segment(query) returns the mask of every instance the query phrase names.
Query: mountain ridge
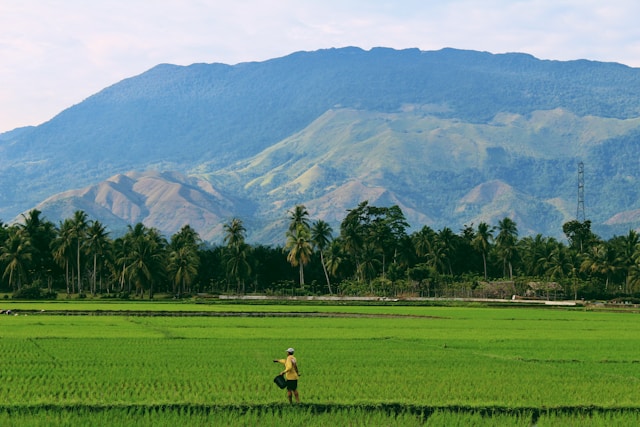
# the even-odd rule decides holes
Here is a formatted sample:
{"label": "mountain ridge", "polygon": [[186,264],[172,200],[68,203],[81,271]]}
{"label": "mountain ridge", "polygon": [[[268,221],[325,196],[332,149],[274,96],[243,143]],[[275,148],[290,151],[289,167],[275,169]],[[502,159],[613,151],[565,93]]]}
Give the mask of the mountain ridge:
{"label": "mountain ridge", "polygon": [[[638,175],[634,166],[640,132],[640,70],[619,64],[588,61],[550,61],[519,53],[496,54],[452,49],[429,51],[377,48],[367,51],[355,47],[295,53],[266,61],[237,64],[159,65],[146,72],[113,84],[41,125],[0,134],[0,217],[7,219],[38,205],[53,221],[72,208],[82,208],[98,219],[104,217],[120,224],[139,219],[168,233],[182,221],[162,219],[182,212],[203,226],[199,232],[216,239],[201,218],[221,221],[237,215],[255,227],[251,235],[274,243],[281,232],[275,230],[295,203],[306,203],[318,217],[331,218],[334,225],[366,195],[382,202],[403,205],[417,226],[457,227],[486,218],[518,217],[522,232],[561,235],[561,222],[571,218],[576,192],[576,164],[583,160],[586,166],[588,213],[596,229],[608,233],[639,226],[636,216],[627,213],[639,208]],[[172,171],[185,177],[178,183],[168,175],[154,178],[167,197],[158,196],[151,215],[149,193],[142,200],[125,193],[117,195],[130,204],[131,213],[116,210],[102,199],[74,193],[75,198],[59,195],[70,189],[93,188],[116,174]],[[486,205],[460,209],[473,189],[490,182],[501,182],[513,189],[506,203],[488,200]],[[195,193],[189,193],[190,178],[226,195],[221,199],[202,187]],[[184,193],[206,197],[210,214]],[[105,194],[115,197],[114,189],[104,185]]]}

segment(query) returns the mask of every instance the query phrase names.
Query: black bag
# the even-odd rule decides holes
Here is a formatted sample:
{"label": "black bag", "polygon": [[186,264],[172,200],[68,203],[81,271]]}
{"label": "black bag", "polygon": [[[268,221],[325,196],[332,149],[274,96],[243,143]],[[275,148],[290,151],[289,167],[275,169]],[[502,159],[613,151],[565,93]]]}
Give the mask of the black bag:
{"label": "black bag", "polygon": [[280,389],[284,389],[286,386],[287,382],[284,376],[285,375],[279,375],[274,378],[274,382]]}

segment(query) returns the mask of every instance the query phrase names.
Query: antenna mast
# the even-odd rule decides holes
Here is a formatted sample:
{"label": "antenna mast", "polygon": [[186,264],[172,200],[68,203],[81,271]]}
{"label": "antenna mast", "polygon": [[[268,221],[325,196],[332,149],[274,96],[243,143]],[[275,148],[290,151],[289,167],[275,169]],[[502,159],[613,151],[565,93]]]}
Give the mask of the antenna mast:
{"label": "antenna mast", "polygon": [[576,220],[582,222],[586,221],[585,220],[584,191],[584,165],[581,160],[578,164],[578,194],[577,211]]}

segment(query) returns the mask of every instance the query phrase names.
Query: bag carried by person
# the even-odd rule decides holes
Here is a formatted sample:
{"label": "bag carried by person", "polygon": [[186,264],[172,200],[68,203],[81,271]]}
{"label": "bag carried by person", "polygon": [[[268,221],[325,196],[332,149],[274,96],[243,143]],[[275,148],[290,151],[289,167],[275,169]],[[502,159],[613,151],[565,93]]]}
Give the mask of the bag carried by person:
{"label": "bag carried by person", "polygon": [[275,377],[273,381],[280,389],[284,389],[286,386],[287,382],[284,376],[285,375],[279,375]]}

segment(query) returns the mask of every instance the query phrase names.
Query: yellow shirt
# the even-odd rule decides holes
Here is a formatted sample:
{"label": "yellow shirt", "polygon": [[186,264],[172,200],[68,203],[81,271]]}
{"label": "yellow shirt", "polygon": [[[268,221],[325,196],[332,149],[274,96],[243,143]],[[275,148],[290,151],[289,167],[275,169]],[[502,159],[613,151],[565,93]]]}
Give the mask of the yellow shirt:
{"label": "yellow shirt", "polygon": [[285,378],[288,380],[298,380],[299,378],[297,367],[297,362],[296,358],[292,355],[288,355],[286,359],[281,359],[277,361],[285,365],[284,372]]}

